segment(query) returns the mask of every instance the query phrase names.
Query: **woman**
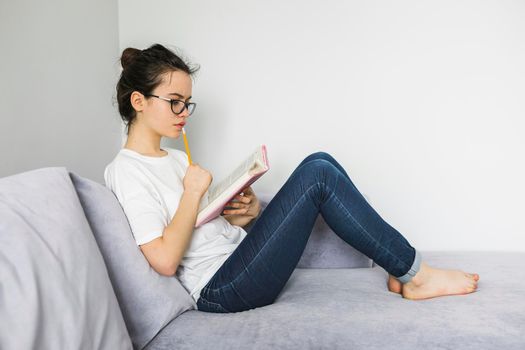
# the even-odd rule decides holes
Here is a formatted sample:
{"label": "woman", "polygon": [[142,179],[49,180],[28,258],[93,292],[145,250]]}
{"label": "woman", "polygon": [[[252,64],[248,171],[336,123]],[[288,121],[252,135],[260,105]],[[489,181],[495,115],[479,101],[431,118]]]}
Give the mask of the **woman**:
{"label": "woman", "polygon": [[205,204],[206,193],[212,180],[210,172],[194,163],[190,165],[184,152],[171,148],[160,149],[161,137],[179,138],[184,125],[195,108],[192,98],[192,77],[195,71],[173,52],[161,45],[155,44],[145,50],[126,48],[120,57],[123,69],[117,88],[119,111],[127,127],[127,142],[105,170],[104,176],[107,186],[115,193],[125,212],[137,244],[150,264],[159,274],[177,277],[197,303],[198,310],[221,313],[242,311],[273,303],[285,285],[301,257],[316,219],[319,213],[338,236],[370,258],[389,273],[388,289],[408,299],[417,300],[447,295],[466,294],[476,291],[479,275],[460,271],[434,268],[423,262],[420,253],[397,231],[382,219],[363,197],[341,165],[327,153],[319,152],[309,155],[296,168],[262,213],[260,202],[250,186],[225,207],[235,208],[224,211],[222,215],[198,228],[194,228],[198,209]]}

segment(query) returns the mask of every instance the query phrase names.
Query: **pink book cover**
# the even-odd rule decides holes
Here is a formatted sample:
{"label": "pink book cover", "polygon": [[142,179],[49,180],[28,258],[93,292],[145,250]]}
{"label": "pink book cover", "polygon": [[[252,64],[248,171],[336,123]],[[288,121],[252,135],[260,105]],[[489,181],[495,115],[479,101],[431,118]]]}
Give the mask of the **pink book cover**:
{"label": "pink book cover", "polygon": [[222,212],[226,204],[232,200],[236,195],[242,192],[242,190],[248,187],[261,177],[262,175],[268,171],[270,166],[268,161],[267,154],[266,145],[261,145],[262,150],[263,160],[266,167],[255,173],[254,173],[245,181],[236,187],[228,190],[230,194],[222,200],[215,203],[211,211],[205,216],[200,214],[198,215],[195,227],[198,227],[219,216]]}

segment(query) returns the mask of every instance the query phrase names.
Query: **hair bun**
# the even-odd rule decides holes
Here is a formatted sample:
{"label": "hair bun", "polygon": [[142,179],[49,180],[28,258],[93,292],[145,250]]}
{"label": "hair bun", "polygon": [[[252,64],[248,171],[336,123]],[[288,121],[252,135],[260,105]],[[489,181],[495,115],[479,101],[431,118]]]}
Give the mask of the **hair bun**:
{"label": "hair bun", "polygon": [[135,48],[127,47],[122,53],[120,61],[123,69],[126,69],[132,62],[141,52],[141,50]]}

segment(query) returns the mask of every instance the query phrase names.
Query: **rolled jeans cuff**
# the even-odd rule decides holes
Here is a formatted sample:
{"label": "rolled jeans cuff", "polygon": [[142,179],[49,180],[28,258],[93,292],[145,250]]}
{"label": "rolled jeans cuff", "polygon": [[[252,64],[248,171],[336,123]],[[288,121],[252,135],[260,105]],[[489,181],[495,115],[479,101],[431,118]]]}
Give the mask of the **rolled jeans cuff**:
{"label": "rolled jeans cuff", "polygon": [[415,251],[415,256],[414,261],[411,267],[408,272],[404,275],[400,277],[396,277],[400,282],[404,284],[408,282],[419,272],[422,258],[420,253],[416,249]]}

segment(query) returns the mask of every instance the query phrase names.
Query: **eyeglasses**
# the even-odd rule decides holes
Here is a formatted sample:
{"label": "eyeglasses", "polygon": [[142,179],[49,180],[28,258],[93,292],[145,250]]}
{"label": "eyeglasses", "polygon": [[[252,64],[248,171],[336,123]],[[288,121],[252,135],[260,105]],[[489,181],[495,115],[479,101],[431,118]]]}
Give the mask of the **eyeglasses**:
{"label": "eyeglasses", "polygon": [[150,97],[154,97],[167,101],[171,103],[171,109],[173,113],[177,115],[181,114],[184,110],[185,108],[188,109],[189,116],[190,114],[191,116],[196,107],[196,103],[191,103],[193,102],[188,103],[182,100],[172,99],[167,98],[151,94],[146,94],[143,96]]}

